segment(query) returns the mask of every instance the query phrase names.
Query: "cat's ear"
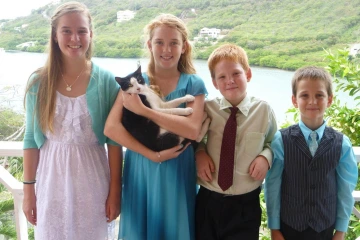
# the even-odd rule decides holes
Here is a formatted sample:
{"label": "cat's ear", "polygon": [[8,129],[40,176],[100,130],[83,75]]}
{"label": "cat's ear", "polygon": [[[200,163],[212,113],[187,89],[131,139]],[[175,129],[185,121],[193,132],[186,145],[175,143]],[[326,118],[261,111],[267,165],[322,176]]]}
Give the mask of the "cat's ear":
{"label": "cat's ear", "polygon": [[138,68],[135,72],[135,74],[141,74],[141,66],[140,64]]}
{"label": "cat's ear", "polygon": [[116,82],[120,85],[125,81],[125,79],[120,77],[115,77]]}

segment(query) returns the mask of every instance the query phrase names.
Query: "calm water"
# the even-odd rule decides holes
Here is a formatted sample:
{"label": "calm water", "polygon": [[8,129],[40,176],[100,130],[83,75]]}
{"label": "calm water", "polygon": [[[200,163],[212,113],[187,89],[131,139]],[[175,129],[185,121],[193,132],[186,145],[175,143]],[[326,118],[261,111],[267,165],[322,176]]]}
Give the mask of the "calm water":
{"label": "calm water", "polygon": [[[4,106],[9,106],[19,111],[22,111],[22,102],[25,85],[30,74],[36,69],[42,66],[46,60],[46,54],[21,52],[13,53],[0,53],[0,105]],[[258,97],[270,103],[274,111],[279,122],[285,121],[285,113],[288,108],[292,106],[291,101],[291,91],[290,82],[293,75],[293,71],[285,71],[276,69],[252,67],[252,77],[251,81],[248,85],[248,94]],[[104,68],[109,70],[118,76],[124,76],[137,69],[137,62],[140,61],[144,70],[149,60],[145,59],[123,59],[101,58],[93,58],[93,61]],[[209,93],[208,98],[220,96],[220,93],[213,87],[206,60],[195,60],[195,66],[198,74],[204,81]],[[352,101],[344,95],[339,97],[341,100],[348,101],[348,105],[351,107]]]}

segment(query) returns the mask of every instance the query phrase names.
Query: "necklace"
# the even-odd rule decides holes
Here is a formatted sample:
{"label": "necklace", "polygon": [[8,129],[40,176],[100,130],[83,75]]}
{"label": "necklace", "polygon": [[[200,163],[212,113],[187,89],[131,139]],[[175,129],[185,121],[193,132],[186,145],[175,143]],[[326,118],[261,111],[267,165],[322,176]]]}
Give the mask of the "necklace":
{"label": "necklace", "polygon": [[70,92],[72,89],[72,87],[76,82],[84,71],[87,65],[88,64],[86,64],[80,73],[76,78],[74,82],[70,85],[68,84],[64,78],[63,74],[61,73],[63,81],[65,82],[66,86],[66,91]]}

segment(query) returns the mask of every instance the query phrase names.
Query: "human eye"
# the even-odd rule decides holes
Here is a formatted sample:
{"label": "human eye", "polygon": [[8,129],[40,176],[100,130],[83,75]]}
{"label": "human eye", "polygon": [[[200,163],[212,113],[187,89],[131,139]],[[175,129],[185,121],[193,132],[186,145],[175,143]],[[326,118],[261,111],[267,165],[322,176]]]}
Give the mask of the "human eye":
{"label": "human eye", "polygon": [[156,40],[155,43],[157,45],[162,45],[164,43],[162,41],[158,40]]}
{"label": "human eye", "polygon": [[237,76],[241,75],[241,72],[236,72],[232,75]]}
{"label": "human eye", "polygon": [[72,32],[68,29],[62,29],[62,33],[66,34],[70,34]]}
{"label": "human eye", "polygon": [[81,34],[87,34],[88,31],[86,29],[82,29],[78,31],[80,35]]}

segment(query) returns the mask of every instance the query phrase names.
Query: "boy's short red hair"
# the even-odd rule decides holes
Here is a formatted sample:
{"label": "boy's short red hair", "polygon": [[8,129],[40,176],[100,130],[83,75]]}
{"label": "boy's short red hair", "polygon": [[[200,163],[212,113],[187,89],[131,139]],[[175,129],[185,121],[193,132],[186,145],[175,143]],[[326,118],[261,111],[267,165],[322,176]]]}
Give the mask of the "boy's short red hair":
{"label": "boy's short red hair", "polygon": [[220,61],[225,60],[229,60],[240,64],[246,72],[250,69],[250,68],[247,55],[244,49],[241,47],[234,44],[225,44],[215,49],[211,54],[208,59],[208,65],[210,72],[212,78],[214,79],[215,75],[214,71],[215,67]]}

